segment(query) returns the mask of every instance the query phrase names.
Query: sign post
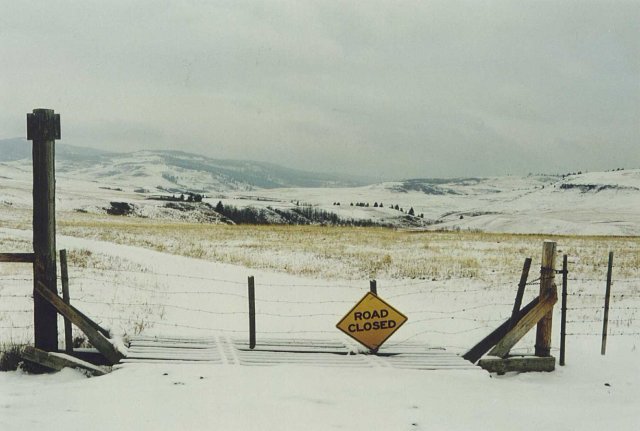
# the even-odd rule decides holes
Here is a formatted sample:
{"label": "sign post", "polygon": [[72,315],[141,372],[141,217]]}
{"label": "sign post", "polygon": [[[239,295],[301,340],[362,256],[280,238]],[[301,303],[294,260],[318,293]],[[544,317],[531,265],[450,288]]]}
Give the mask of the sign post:
{"label": "sign post", "polygon": [[336,326],[337,328],[375,353],[385,341],[403,325],[408,319],[405,315],[398,311],[375,294],[368,292],[339,322]]}

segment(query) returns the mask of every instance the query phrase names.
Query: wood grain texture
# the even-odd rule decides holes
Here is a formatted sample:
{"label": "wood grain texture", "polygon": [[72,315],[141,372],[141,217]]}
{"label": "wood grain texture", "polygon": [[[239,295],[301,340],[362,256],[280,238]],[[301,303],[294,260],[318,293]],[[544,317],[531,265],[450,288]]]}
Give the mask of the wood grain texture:
{"label": "wood grain texture", "polygon": [[557,296],[553,290],[548,296],[544,298],[513,326],[513,327],[496,345],[489,353],[490,356],[506,357],[509,353],[510,349],[528,332],[546,315],[552,310],[554,305],[557,301]]}
{"label": "wood grain texture", "polygon": [[[479,342],[462,356],[465,359],[473,363],[477,362],[480,358],[501,340],[507,333],[511,325],[512,319],[509,318],[497,328]],[[540,298],[536,298],[519,311],[518,316],[518,320],[525,316],[538,302]]]}
{"label": "wood grain texture", "polygon": [[27,360],[38,364],[56,371],[59,371],[67,367],[72,368],[81,369],[88,372],[92,375],[97,376],[104,375],[107,373],[98,367],[70,356],[63,354],[46,352],[31,346],[26,346],[22,353],[22,357]]}
{"label": "wood grain texture", "polygon": [[[34,266],[34,292],[40,282],[51,292],[57,292],[56,269],[56,241],[55,192],[55,138],[56,118],[53,110],[47,109],[36,109],[27,118],[28,139],[33,140],[32,150],[33,160],[33,232]],[[47,351],[54,351],[58,350],[57,314],[55,309],[40,296],[34,295],[34,331],[35,347]]]}
{"label": "wood grain texture", "polygon": [[33,253],[0,253],[0,262],[21,263],[33,263],[35,258]]}
{"label": "wood grain texture", "polygon": [[[540,297],[548,297],[549,291],[557,289],[554,282],[555,274],[556,242],[550,241],[544,241],[543,246],[540,281]],[[535,352],[536,356],[549,356],[550,352],[552,331],[552,311],[550,311],[538,322],[536,336]]]}
{"label": "wood grain texture", "polygon": [[107,338],[94,327],[95,323],[90,322],[85,316],[72,306],[64,303],[62,299],[58,297],[56,293],[51,292],[41,283],[36,285],[36,292],[56,309],[86,334],[91,344],[103,354],[112,364],[116,364],[124,357]]}
{"label": "wood grain texture", "polygon": [[484,358],[479,361],[479,365],[484,369],[490,372],[494,372],[498,374],[503,374],[507,372],[549,372],[555,370],[555,359],[552,355],[545,357],[510,357],[505,359],[497,358]]}

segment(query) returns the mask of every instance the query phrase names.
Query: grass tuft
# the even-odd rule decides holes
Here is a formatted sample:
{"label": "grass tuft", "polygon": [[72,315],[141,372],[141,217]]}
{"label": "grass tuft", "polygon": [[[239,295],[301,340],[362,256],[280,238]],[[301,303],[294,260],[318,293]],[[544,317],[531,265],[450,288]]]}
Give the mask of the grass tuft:
{"label": "grass tuft", "polygon": [[0,371],[14,371],[18,369],[23,362],[22,353],[24,349],[24,345],[16,344],[9,344],[7,345],[3,345],[0,351]]}

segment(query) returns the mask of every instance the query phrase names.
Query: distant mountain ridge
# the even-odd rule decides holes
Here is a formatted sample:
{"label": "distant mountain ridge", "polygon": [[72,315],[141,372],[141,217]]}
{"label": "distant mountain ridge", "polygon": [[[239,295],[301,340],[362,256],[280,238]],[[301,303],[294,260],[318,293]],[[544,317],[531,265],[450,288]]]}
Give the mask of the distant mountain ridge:
{"label": "distant mountain ridge", "polygon": [[[115,184],[142,186],[176,191],[183,190],[204,191],[204,192],[298,187],[345,187],[363,185],[367,182],[345,175],[314,173],[280,166],[272,163],[223,159],[216,159],[174,150],[146,150],[129,153],[116,153],[57,143],[56,148],[56,162],[58,171],[70,174],[74,174]],[[13,162],[31,158],[31,144],[23,138],[0,139],[0,162]]]}
{"label": "distant mountain ridge", "polygon": [[[23,138],[12,138],[8,139],[0,139],[0,162],[7,162],[25,159],[30,159],[32,155],[32,150],[31,143]],[[115,153],[88,148],[62,144],[56,144],[56,156],[62,159],[69,160],[82,160],[95,159],[103,156],[106,157]]]}

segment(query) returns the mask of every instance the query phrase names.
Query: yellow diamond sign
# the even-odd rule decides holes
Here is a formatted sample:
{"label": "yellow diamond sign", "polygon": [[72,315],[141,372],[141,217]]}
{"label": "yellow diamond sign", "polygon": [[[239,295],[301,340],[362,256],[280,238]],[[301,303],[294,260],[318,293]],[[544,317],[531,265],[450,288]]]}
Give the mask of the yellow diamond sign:
{"label": "yellow diamond sign", "polygon": [[406,316],[401,313],[390,305],[369,291],[339,322],[336,327],[360,343],[372,350],[376,350],[396,331],[408,320]]}

